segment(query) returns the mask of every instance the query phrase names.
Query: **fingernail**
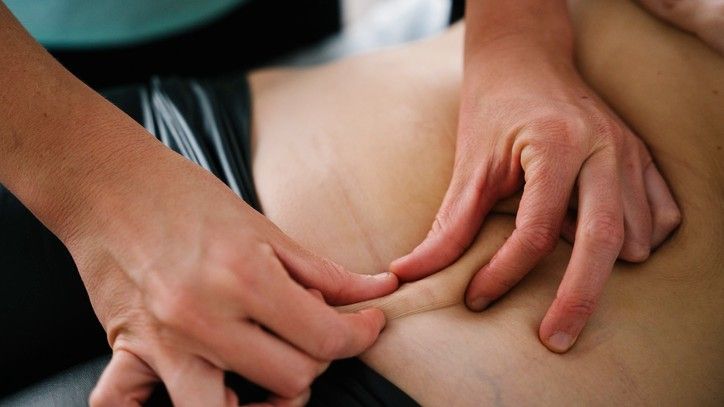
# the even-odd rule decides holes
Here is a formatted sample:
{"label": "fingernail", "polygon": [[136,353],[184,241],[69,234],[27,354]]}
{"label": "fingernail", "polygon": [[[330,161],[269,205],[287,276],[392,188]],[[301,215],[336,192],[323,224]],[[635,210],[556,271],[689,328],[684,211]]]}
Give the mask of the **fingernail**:
{"label": "fingernail", "polygon": [[393,273],[389,272],[383,272],[373,275],[370,276],[374,278],[374,279],[383,280],[388,279],[394,276]]}
{"label": "fingernail", "polygon": [[572,345],[575,339],[569,334],[562,331],[558,331],[548,338],[548,344],[551,350],[558,353],[562,353],[567,351]]}
{"label": "fingernail", "polygon": [[478,297],[474,299],[473,299],[468,302],[468,306],[470,310],[478,312],[484,310],[490,304],[491,300],[485,297]]}

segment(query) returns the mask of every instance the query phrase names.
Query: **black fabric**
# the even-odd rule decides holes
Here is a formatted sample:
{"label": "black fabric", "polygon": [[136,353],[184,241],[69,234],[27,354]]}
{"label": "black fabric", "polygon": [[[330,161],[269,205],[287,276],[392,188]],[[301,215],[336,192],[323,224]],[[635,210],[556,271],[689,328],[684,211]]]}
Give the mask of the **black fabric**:
{"label": "black fabric", "polygon": [[339,0],[252,0],[243,3],[228,14],[206,25],[165,38],[130,46],[88,50],[54,49],[49,50],[61,63],[78,77],[95,89],[126,84],[145,82],[153,75],[211,76],[246,70],[266,63],[297,48],[314,43],[339,30],[341,24]]}
{"label": "black fabric", "polygon": [[464,18],[465,0],[451,0],[451,6],[450,25]]}
{"label": "black fabric", "polygon": [[[0,337],[0,406],[48,405],[72,406],[83,405],[108,360],[108,348],[103,331],[96,319],[72,259],[64,246],[5,189],[0,189],[0,263],[3,267],[0,277],[0,324],[3,333]],[[260,210],[251,175],[250,134],[250,101],[248,85],[245,76],[233,76],[222,80],[208,81],[154,78],[148,85],[117,88],[104,93],[110,100],[176,151],[201,164],[229,185],[238,184],[238,194],[255,209]],[[313,384],[311,406],[416,406],[415,402],[397,387],[356,359],[335,362]],[[226,384],[236,391],[243,403],[265,400],[268,392],[233,373],[226,373]],[[168,406],[171,399],[160,384],[147,405]],[[21,392],[8,396],[20,387],[26,387]],[[31,384],[49,376],[41,383]]]}
{"label": "black fabric", "polygon": [[36,384],[6,398],[0,398],[0,407],[63,407],[86,406],[89,395],[110,359],[110,355],[106,355],[76,366]]}
{"label": "black fabric", "polygon": [[[357,359],[347,359],[334,362],[312,385],[312,393],[308,405],[312,407],[342,406],[347,407],[414,407],[419,405],[379,374],[372,370]],[[109,360],[110,356],[103,356],[89,362],[76,366],[4,399],[0,399],[0,407],[59,407],[86,406],[88,396]],[[226,384],[238,394],[243,402],[262,401],[267,395],[266,391],[236,375],[226,374]],[[151,407],[164,407],[172,405],[164,386],[159,386],[146,404]]]}
{"label": "black fabric", "polygon": [[92,309],[86,292],[70,255],[62,243],[39,222],[13,195],[0,185],[0,397],[59,371],[108,352],[105,334]]}

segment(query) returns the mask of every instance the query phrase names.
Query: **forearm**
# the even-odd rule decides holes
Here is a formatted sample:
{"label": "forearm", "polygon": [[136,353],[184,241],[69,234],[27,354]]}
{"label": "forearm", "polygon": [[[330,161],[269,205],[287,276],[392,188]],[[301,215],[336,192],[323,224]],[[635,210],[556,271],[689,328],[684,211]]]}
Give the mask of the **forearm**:
{"label": "forearm", "polygon": [[562,0],[526,0],[512,1],[474,0],[467,2],[463,93],[461,102],[463,111],[470,109],[477,111],[480,98],[497,90],[510,95],[522,95],[534,88],[555,97],[558,88],[547,83],[543,78],[555,78],[575,72],[573,61],[573,33],[566,2]]}
{"label": "forearm", "polygon": [[518,0],[514,1],[496,0],[473,0],[466,3],[466,17],[465,54],[467,59],[476,57],[479,52],[484,52],[490,49],[512,46],[512,44],[529,44],[570,55],[573,47],[572,36],[572,28],[565,0]]}
{"label": "forearm", "polygon": [[2,3],[0,3],[0,157],[0,182],[8,188],[56,234],[70,234],[80,208],[91,204],[93,196],[100,195],[104,179],[111,180],[118,172],[119,166],[130,166],[129,157],[133,152],[155,143],[138,125],[67,71],[27,34]]}

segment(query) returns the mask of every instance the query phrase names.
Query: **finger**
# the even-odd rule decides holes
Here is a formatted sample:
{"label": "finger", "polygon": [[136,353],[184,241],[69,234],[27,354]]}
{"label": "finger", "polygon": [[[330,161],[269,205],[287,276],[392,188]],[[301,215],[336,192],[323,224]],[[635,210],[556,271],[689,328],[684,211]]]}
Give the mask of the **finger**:
{"label": "finger", "polygon": [[457,166],[453,174],[451,183],[440,206],[431,229],[425,239],[410,253],[392,262],[389,267],[390,271],[396,275],[403,281],[413,281],[427,276],[451,264],[466,250],[478,232],[485,217],[499,197],[497,188],[493,188],[485,173],[477,177],[474,171]]}
{"label": "finger", "polygon": [[178,355],[170,355],[166,354],[157,358],[156,368],[167,389],[172,401],[175,406],[227,406],[229,401],[228,389],[225,387],[223,371],[200,358],[190,354]]}
{"label": "finger", "polygon": [[471,310],[479,311],[485,308],[491,302],[509,290],[543,258],[554,249],[559,237],[563,219],[566,213],[571,191],[580,165],[580,160],[572,151],[567,154],[565,150],[556,151],[557,158],[553,159],[549,150],[541,150],[531,146],[523,149],[521,153],[521,161],[524,165],[526,182],[516,221],[516,228],[489,263],[473,276],[466,291],[466,304]]}
{"label": "finger", "polygon": [[582,168],[579,178],[579,211],[578,228],[571,259],[554,301],[544,317],[539,332],[540,337],[547,347],[554,352],[565,352],[573,345],[595,307],[603,289],[604,283],[610,274],[623,242],[624,227],[623,222],[623,205],[621,197],[620,185],[613,152],[604,150],[592,156]]}
{"label": "finger", "polygon": [[322,293],[326,301],[333,305],[343,305],[380,297],[391,293],[397,289],[398,285],[397,277],[393,274],[388,272],[371,275],[356,274],[345,269],[340,265],[322,257],[315,255],[290,240],[279,244],[276,253],[291,277],[304,287],[316,289]]}
{"label": "finger", "polygon": [[624,217],[624,242],[618,258],[633,262],[641,262],[647,259],[651,250],[652,228],[651,210],[646,193],[643,166],[649,163],[642,163],[640,156],[636,153],[625,166],[622,172],[622,193]]}
{"label": "finger", "polygon": [[652,217],[652,248],[658,247],[681,222],[681,213],[674,199],[668,186],[654,163],[651,163],[645,170],[644,175],[647,198],[650,204]]}
{"label": "finger", "polygon": [[282,265],[278,264],[278,272],[269,274],[273,277],[268,284],[275,300],[273,304],[266,301],[262,303],[252,303],[249,312],[250,317],[273,331],[279,336],[315,358],[321,360],[330,360],[358,355],[372,345],[385,323],[384,313],[376,308],[354,313],[341,313],[320,301],[307,291],[283,274]]}
{"label": "finger", "polygon": [[89,398],[89,405],[93,407],[116,406],[141,406],[149,397],[159,379],[150,367],[138,357],[125,350],[115,350],[109,364],[105,369]]}
{"label": "finger", "polygon": [[224,361],[223,369],[232,371],[284,398],[292,398],[296,397],[306,390],[315,378],[326,369],[327,365],[310,357],[299,350],[256,325],[246,322],[241,324],[232,324],[216,335],[210,335],[207,339],[211,348],[215,350],[218,359]]}
{"label": "finger", "polygon": [[238,407],[240,404],[237,394],[231,389],[227,387],[225,389],[226,403],[225,405],[229,407]]}

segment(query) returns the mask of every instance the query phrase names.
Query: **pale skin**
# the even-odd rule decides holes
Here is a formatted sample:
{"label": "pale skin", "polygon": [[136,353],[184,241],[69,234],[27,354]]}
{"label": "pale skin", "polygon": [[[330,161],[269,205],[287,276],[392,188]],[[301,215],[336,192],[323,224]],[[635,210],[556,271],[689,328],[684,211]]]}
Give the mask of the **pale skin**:
{"label": "pale skin", "polygon": [[[158,145],[148,134],[64,71],[36,46],[3,9],[0,35],[5,46],[0,49],[5,70],[0,117],[6,125],[0,129],[0,149],[6,159],[0,166],[0,180],[70,247],[114,350],[114,358],[92,400],[93,404],[141,403],[157,380],[164,380],[177,404],[234,405],[234,397],[223,385],[221,370],[232,370],[271,389],[277,396],[270,401],[276,404],[299,404],[304,402],[309,382],[324,369],[329,360],[362,352],[374,341],[384,322],[380,311],[344,315],[332,311],[323,303],[342,304],[385,295],[397,287],[396,279],[390,274],[374,280],[349,274],[333,262],[312,255],[242,203],[219,182]],[[326,321],[316,335],[288,320],[280,321],[267,303],[253,302],[255,288],[267,292],[270,298],[294,299],[294,310]],[[239,343],[253,342],[266,361],[285,357],[285,366],[267,364],[261,371],[248,354],[237,355],[236,335],[245,336]],[[196,209],[169,215],[167,202],[184,202]],[[260,334],[259,324],[271,329],[273,334]],[[327,331],[341,333],[329,344]],[[202,201],[202,195],[219,197],[211,203]],[[169,236],[185,236],[169,246]],[[183,182],[171,174],[188,174]],[[258,269],[268,270],[268,275],[259,276]],[[188,277],[178,283],[178,274]],[[214,242],[202,237],[214,235]]]}

